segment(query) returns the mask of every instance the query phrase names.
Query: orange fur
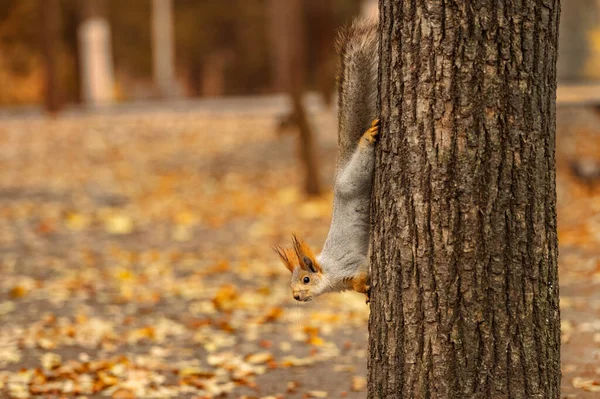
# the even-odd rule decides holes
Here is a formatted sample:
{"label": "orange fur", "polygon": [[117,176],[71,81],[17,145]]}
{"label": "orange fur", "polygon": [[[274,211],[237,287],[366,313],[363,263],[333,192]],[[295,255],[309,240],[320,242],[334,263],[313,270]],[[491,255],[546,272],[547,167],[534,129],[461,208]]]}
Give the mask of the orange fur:
{"label": "orange fur", "polygon": [[372,121],[371,126],[362,136],[365,140],[360,140],[360,145],[367,145],[367,143],[373,143],[377,141],[377,137],[379,136],[379,129],[380,123],[379,119],[376,119]]}
{"label": "orange fur", "polygon": [[292,239],[296,256],[299,262],[300,267],[304,270],[309,271],[309,269],[306,263],[305,258],[310,259],[316,271],[320,273],[322,272],[322,270],[316,259],[312,250],[302,239],[298,239],[297,235],[293,235]]}
{"label": "orange fur", "polygon": [[299,266],[299,262],[295,250],[291,248],[285,248],[278,246],[272,247],[279,256],[283,263],[290,272],[294,272],[293,271],[295,267]]}

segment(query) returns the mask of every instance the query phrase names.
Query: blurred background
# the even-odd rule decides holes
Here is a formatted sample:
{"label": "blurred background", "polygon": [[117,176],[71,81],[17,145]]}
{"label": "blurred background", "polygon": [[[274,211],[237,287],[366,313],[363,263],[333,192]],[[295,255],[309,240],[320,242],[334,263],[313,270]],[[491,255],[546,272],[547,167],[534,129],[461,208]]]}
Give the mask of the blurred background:
{"label": "blurred background", "polygon": [[[360,0],[302,1],[301,9],[293,10],[290,2],[258,0],[199,1],[189,0],[124,1],[114,0],[3,0],[0,4],[1,82],[5,87],[0,98],[0,105],[41,104],[55,90],[59,106],[74,104],[104,104],[161,98],[192,98],[231,95],[250,95],[276,93],[282,90],[282,57],[276,47],[289,30],[290,24],[278,24],[283,13],[294,12],[289,21],[302,25],[297,35],[300,55],[298,68],[305,74],[306,87],[329,93],[332,88],[336,61],[333,45],[338,27],[359,12]],[[274,12],[280,18],[271,18]]]}
{"label": "blurred background", "polygon": [[[356,292],[326,296],[302,307],[291,298],[288,273],[270,247],[287,244],[294,231],[318,249],[329,228],[337,133],[335,79],[337,60],[334,45],[338,29],[360,14],[376,17],[376,1],[362,0],[0,0],[0,398],[101,398],[365,398],[368,307]],[[563,353],[564,398],[596,398],[600,388],[600,0],[563,0],[558,67],[557,132],[557,172]]]}

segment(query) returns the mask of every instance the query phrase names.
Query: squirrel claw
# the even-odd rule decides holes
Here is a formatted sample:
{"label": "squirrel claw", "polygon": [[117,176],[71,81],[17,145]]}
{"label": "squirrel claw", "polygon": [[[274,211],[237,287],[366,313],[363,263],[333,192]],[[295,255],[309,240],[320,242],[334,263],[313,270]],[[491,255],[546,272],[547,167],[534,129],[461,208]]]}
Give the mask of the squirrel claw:
{"label": "squirrel claw", "polygon": [[365,287],[366,289],[365,295],[366,297],[366,302],[365,300],[366,305],[369,305],[370,303],[370,299],[371,289],[370,285],[369,285]]}
{"label": "squirrel claw", "polygon": [[374,143],[379,135],[379,131],[380,121],[379,119],[374,119],[371,124],[371,127],[365,132],[364,136],[367,141],[371,143]]}

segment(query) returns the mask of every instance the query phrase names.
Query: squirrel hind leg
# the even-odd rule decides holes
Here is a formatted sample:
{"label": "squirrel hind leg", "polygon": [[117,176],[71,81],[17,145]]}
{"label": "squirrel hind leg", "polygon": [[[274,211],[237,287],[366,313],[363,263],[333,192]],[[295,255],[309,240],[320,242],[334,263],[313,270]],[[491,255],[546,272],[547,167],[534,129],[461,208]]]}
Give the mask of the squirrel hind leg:
{"label": "squirrel hind leg", "polygon": [[379,135],[380,122],[379,119],[374,119],[371,124],[371,127],[363,134],[363,138],[370,143],[372,143],[376,142]]}

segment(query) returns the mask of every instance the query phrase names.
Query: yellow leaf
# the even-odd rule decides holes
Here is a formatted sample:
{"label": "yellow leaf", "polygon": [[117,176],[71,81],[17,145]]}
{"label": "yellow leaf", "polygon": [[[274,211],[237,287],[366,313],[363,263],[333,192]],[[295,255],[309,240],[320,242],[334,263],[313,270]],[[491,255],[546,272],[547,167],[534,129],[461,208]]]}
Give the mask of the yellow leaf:
{"label": "yellow leaf", "polygon": [[213,300],[214,306],[218,309],[224,311],[228,311],[232,310],[236,303],[236,299],[238,298],[238,293],[234,286],[230,285],[223,285],[218,291]]}
{"label": "yellow leaf", "polygon": [[135,399],[136,397],[131,391],[121,388],[117,389],[112,395],[112,398],[117,399]]}
{"label": "yellow leaf", "polygon": [[131,343],[136,343],[144,339],[154,339],[155,337],[155,331],[154,327],[150,326],[145,327],[141,328],[135,330],[131,332],[128,338],[128,342]]}
{"label": "yellow leaf", "polygon": [[195,215],[191,212],[187,211],[181,211],[175,214],[175,223],[179,225],[184,225],[186,226],[195,223],[197,219]]}
{"label": "yellow leaf", "polygon": [[110,386],[115,385],[120,381],[116,377],[104,371],[99,371],[98,374],[98,379],[105,385]]}
{"label": "yellow leaf", "polygon": [[310,391],[306,393],[309,398],[324,398],[328,397],[328,393],[325,391]]}
{"label": "yellow leaf", "polygon": [[188,366],[190,367],[185,367],[179,370],[178,374],[182,377],[188,377],[192,376],[206,378],[210,378],[214,376],[215,375],[212,371],[204,369],[198,368],[200,367]]}
{"label": "yellow leaf", "polygon": [[61,365],[62,359],[60,355],[54,353],[48,352],[49,353],[44,353],[41,357],[41,364],[44,369],[49,370],[55,369]]}
{"label": "yellow leaf", "polygon": [[352,390],[358,392],[367,390],[366,389],[367,385],[367,381],[365,377],[359,376],[353,376],[352,379]]}
{"label": "yellow leaf", "polygon": [[105,224],[105,229],[108,233],[118,235],[127,234],[132,232],[134,225],[132,220],[128,216],[119,214],[115,214],[107,217],[104,222]]}
{"label": "yellow leaf", "polygon": [[72,230],[82,230],[87,227],[89,223],[89,219],[84,215],[74,212],[68,212],[65,217],[65,222],[67,227]]}
{"label": "yellow leaf", "polygon": [[259,353],[252,354],[248,356],[247,355],[246,361],[251,364],[262,364],[267,362],[273,359],[273,357],[270,352],[257,352]]}
{"label": "yellow leaf", "polygon": [[133,279],[133,275],[130,270],[125,269],[121,269],[121,270],[117,272],[117,278],[120,280],[124,281],[128,281]]}

